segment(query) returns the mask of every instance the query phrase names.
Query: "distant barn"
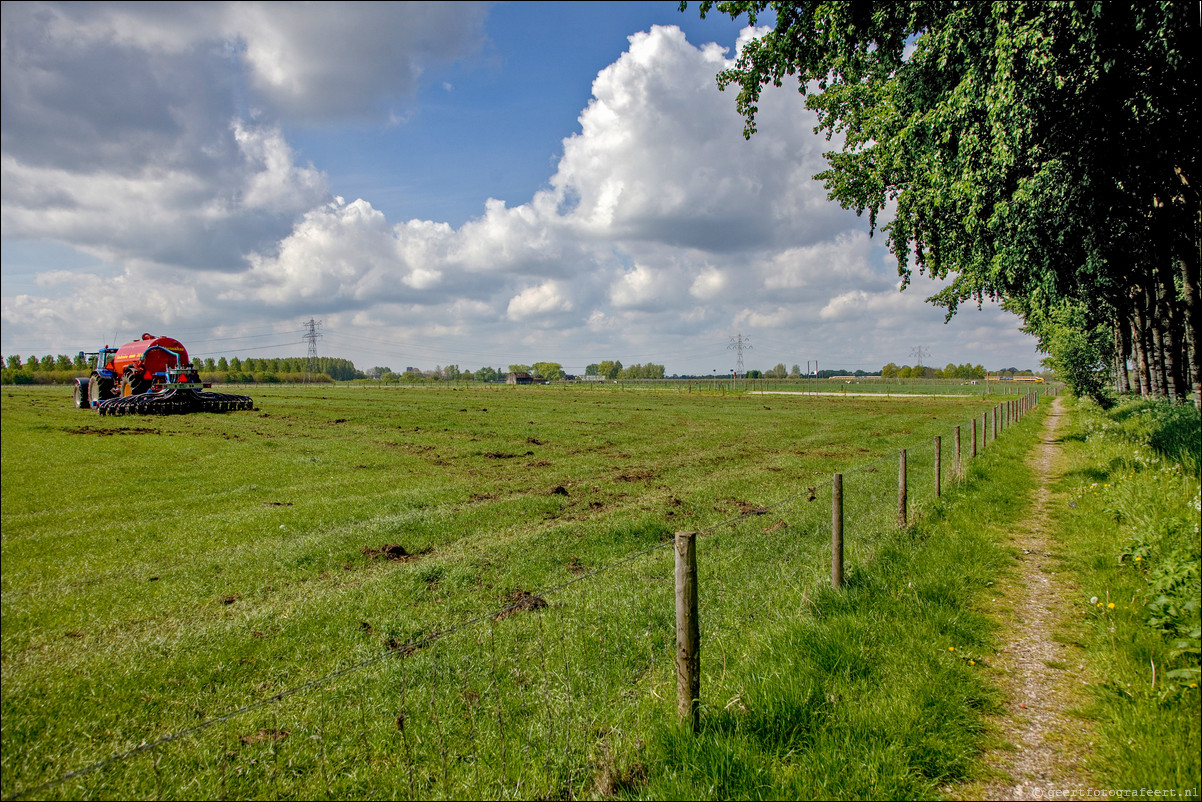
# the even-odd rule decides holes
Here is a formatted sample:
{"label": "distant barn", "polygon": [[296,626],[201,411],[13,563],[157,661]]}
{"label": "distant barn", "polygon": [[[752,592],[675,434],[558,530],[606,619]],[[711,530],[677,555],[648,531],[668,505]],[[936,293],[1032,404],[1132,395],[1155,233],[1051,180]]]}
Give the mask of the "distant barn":
{"label": "distant barn", "polygon": [[522,385],[533,384],[534,380],[530,373],[524,372],[519,372],[515,373],[509,373],[506,379],[506,383],[512,385]]}

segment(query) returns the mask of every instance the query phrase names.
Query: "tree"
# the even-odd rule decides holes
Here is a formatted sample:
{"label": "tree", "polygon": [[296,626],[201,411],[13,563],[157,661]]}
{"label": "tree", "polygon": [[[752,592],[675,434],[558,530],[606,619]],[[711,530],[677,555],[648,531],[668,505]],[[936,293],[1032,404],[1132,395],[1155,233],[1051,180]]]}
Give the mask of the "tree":
{"label": "tree", "polygon": [[621,361],[611,360],[604,360],[598,364],[598,374],[604,378],[610,380],[616,380],[623,368]]}
{"label": "tree", "polygon": [[477,370],[474,375],[476,380],[482,382],[488,382],[495,381],[499,374],[493,367],[484,366]]}
{"label": "tree", "polygon": [[[1135,358],[1141,392],[1182,398],[1191,382],[1197,403],[1202,404],[1202,361],[1199,357],[1199,253],[1202,248],[1202,201],[1198,189],[1199,75],[1196,8],[1172,0],[1044,3],[860,2],[809,0],[797,3],[731,2],[715,6],[732,17],[775,12],[775,28],[746,45],[734,66],[718,74],[719,87],[736,86],[747,137],[754,134],[761,90],[792,75],[828,137],[840,135],[842,149],[826,154],[829,169],[819,174],[834,201],[867,216],[873,231],[881,212],[893,211],[885,231],[905,287],[915,269],[950,282],[928,300],[946,309],[949,318],[967,301],[1001,300],[1031,328],[1051,324],[1063,303],[1077,303],[1085,327],[1108,326],[1121,350]],[[1064,338],[1046,337],[1040,341],[1053,348]],[[703,1],[702,16],[716,5]]]}
{"label": "tree", "polygon": [[536,362],[532,367],[538,376],[548,381],[557,381],[563,378],[565,374],[563,368],[559,363],[549,362]]}
{"label": "tree", "polygon": [[1053,311],[1050,319],[1038,327],[1041,349],[1050,355],[1043,363],[1078,396],[1088,396],[1104,407],[1112,404],[1107,392],[1107,366],[1114,343],[1107,326],[1089,326],[1089,313],[1080,305],[1066,303]]}
{"label": "tree", "polygon": [[508,365],[508,373],[530,373],[532,370],[532,366],[521,364]]}
{"label": "tree", "polygon": [[599,375],[599,364],[594,363],[586,366],[585,373],[586,376],[595,376]]}
{"label": "tree", "polygon": [[801,374],[801,370],[799,364],[794,364],[790,370],[789,376],[794,378],[798,378]]}

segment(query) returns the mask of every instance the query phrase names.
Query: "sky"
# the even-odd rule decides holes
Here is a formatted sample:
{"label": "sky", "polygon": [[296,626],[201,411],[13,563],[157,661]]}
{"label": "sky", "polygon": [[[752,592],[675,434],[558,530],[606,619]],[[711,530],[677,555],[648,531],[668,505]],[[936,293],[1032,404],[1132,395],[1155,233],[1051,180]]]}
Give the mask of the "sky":
{"label": "sky", "polygon": [[888,363],[1039,369],[1040,354],[1016,317],[992,305],[964,307],[951,321],[925,299],[943,285],[917,274],[904,293],[883,234],[829,200],[816,175],[831,148],[793,84],[764,92],[755,136],[745,139],[733,91],[719,92],[715,78],[756,30],[714,12],[706,19],[671,2],[416,3],[4,2],[0,80],[0,354],[22,356],[88,351],[153,333],[179,338],[194,356],[303,357],[305,321],[320,321],[319,355],[352,359],[357,367],[480,368],[557,361],[571,374],[603,360],[663,364],[668,374],[723,375],[736,367],[735,337],[746,341],[745,370],[795,365],[873,371]]}

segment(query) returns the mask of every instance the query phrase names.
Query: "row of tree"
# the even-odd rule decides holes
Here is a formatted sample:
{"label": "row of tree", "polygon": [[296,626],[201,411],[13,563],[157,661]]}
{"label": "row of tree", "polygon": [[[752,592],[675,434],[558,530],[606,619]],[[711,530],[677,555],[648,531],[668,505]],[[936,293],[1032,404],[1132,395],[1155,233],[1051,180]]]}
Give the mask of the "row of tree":
{"label": "row of tree", "polygon": [[599,363],[591,364],[586,367],[585,376],[597,376],[602,379],[614,380],[625,379],[631,380],[650,379],[663,379],[665,375],[665,366],[661,364],[649,363],[644,364],[638,363],[626,367],[618,360],[606,360]]}
{"label": "row of tree", "polygon": [[[338,381],[364,377],[350,360],[319,356],[311,367],[306,358],[221,358],[193,358],[192,363],[206,381],[235,383],[256,382],[300,382],[320,380]],[[64,383],[89,374],[94,365],[80,353],[73,356],[60,354],[22,358],[16,355],[6,356],[0,380],[5,384]]]}
{"label": "row of tree", "polygon": [[1020,316],[1048,356],[1047,364],[1077,392],[1105,400],[1109,378],[1119,390],[1202,402],[1198,282],[1202,247],[1202,212],[1198,168],[1202,68],[1199,64],[1197,5],[1169,0],[1137,0],[961,3],[942,0],[878,3],[825,0],[752,2],[700,3],[702,16],[714,8],[735,18],[774,12],[774,29],[746,45],[734,66],[718,74],[719,88],[736,87],[747,136],[754,134],[761,90],[792,75],[823,130],[843,145],[826,155],[828,169],[819,174],[833,200],[868,217],[871,230],[884,213],[887,237],[905,287],[914,270],[948,282],[928,300],[954,315],[961,304],[995,299]]}

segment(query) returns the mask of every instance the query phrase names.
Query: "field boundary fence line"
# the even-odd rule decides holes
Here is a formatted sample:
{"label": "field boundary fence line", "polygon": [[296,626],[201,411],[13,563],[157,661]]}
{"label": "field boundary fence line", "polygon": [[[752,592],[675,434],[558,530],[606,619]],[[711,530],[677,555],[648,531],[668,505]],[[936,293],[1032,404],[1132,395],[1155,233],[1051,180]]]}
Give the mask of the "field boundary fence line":
{"label": "field boundary fence line", "polygon": [[[401,645],[391,646],[383,653],[331,671],[326,674],[204,720],[194,725],[139,744],[47,781],[16,791],[4,800],[35,798],[67,782],[84,777],[246,715],[329,684],[336,680],[397,658],[404,659],[442,640],[488,621],[495,621],[570,588],[660,551],[678,547],[678,537],[667,539],[580,574],[562,583],[531,594],[519,600],[432,632]],[[833,472],[830,478],[767,504],[747,508],[738,514],[686,533],[691,536],[706,537],[750,518],[766,514],[802,500],[816,501],[819,491],[831,486],[832,504],[837,497],[840,512],[837,553],[838,564],[832,563],[832,581],[837,588],[842,585],[842,545],[845,534],[842,519],[843,477],[846,473],[874,472],[897,459],[898,455],[886,454],[841,472]],[[986,425],[979,415],[972,418],[973,445],[971,456],[962,460],[959,451],[959,426],[956,426],[956,460],[952,467],[953,483],[962,479],[969,463],[983,452],[987,442],[995,441],[1039,403],[1040,393],[1032,392],[1011,401],[1001,401],[984,414],[992,418],[992,441],[986,434]],[[900,449],[899,503],[905,505],[906,453],[917,444]],[[935,469],[941,473],[939,450],[940,436],[934,436]],[[905,514],[899,510],[896,526],[907,526]],[[935,478],[936,499],[940,495],[942,475]],[[976,438],[976,425],[980,421],[982,428],[980,440]],[[833,536],[837,523],[832,519],[829,523]],[[1045,397],[1056,395],[1049,387]],[[697,716],[694,706],[690,715]]]}

